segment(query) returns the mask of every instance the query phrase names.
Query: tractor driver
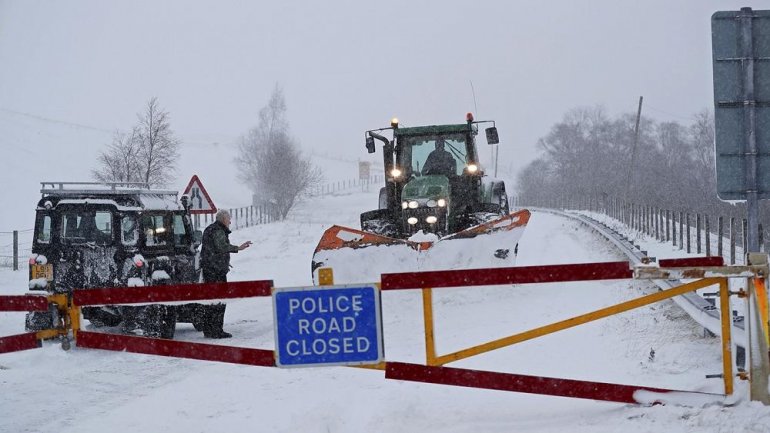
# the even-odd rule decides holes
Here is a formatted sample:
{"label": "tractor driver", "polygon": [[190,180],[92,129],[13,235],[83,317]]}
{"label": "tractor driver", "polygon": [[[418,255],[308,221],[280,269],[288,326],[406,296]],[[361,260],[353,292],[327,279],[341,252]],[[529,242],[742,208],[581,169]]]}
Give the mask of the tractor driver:
{"label": "tractor driver", "polygon": [[451,176],[457,174],[457,164],[455,159],[449,151],[445,150],[445,143],[443,138],[437,138],[435,146],[435,150],[429,154],[421,171],[422,175],[440,175]]}

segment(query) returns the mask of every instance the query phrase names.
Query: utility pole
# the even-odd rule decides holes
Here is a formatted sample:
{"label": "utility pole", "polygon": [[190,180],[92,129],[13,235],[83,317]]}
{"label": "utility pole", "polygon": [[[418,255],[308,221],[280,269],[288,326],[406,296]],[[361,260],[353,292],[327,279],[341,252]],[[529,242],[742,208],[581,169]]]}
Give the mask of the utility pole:
{"label": "utility pole", "polygon": [[625,194],[626,199],[628,199],[631,184],[633,181],[634,167],[639,138],[639,129],[640,119],[643,101],[643,96],[640,96],[639,99],[638,109],[635,123],[634,134],[634,141],[632,149],[629,167],[626,187]]}

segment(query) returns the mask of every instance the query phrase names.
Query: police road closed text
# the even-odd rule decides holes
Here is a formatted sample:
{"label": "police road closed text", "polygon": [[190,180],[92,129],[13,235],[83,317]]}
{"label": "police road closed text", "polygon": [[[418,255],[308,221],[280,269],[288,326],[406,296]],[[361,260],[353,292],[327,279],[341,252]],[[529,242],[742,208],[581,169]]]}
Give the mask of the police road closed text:
{"label": "police road closed text", "polygon": [[337,287],[328,288],[277,289],[273,296],[276,322],[276,339],[277,365],[284,366],[333,365],[375,363],[382,359],[379,307],[379,294],[374,287]]}

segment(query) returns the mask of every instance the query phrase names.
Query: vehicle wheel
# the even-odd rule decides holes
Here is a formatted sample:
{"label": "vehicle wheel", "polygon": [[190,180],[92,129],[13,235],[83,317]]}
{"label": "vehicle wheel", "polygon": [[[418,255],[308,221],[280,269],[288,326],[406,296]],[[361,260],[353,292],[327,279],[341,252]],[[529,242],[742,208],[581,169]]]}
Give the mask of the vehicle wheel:
{"label": "vehicle wheel", "polygon": [[122,320],[122,318],[118,311],[113,307],[86,307],[82,309],[84,319],[88,320],[96,327],[101,327],[105,326],[112,327],[119,325]]}
{"label": "vehicle wheel", "polygon": [[53,316],[50,312],[30,312],[26,314],[25,321],[25,329],[28,331],[38,331],[46,329],[54,328],[53,321],[54,323]]}
{"label": "vehicle wheel", "polygon": [[173,339],[176,325],[176,312],[174,306],[158,305],[152,305],[143,308],[143,310],[139,317],[140,326],[145,336],[155,338]]}

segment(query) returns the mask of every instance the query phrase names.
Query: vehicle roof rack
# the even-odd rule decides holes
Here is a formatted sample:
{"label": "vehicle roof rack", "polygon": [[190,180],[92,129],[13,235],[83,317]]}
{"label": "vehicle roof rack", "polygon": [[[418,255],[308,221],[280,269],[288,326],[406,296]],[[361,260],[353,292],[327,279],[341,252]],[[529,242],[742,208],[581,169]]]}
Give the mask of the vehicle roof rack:
{"label": "vehicle roof rack", "polygon": [[169,190],[156,190],[150,189],[148,183],[144,182],[70,182],[49,181],[45,182],[41,182],[41,194],[69,195],[81,195],[85,194],[94,195],[139,194],[168,195],[177,195],[179,191]]}

